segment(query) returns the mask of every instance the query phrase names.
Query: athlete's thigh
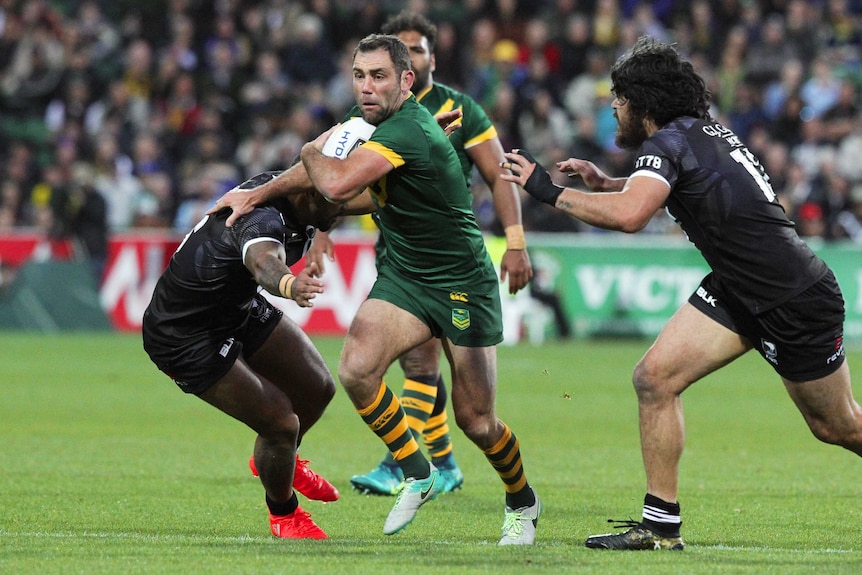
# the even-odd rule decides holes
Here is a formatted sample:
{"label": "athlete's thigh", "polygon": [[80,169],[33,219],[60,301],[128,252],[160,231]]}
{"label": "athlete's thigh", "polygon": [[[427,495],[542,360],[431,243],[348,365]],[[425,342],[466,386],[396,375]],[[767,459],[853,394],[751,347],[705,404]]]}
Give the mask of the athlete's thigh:
{"label": "athlete's thigh", "polygon": [[292,320],[283,316],[266,340],[246,361],[253,370],[267,379],[291,397],[301,394],[318,391],[333,385],[334,379],[324,359],[306,333]]}
{"label": "athlete's thigh", "polygon": [[372,298],[364,301],[361,305],[349,327],[341,357],[339,372],[346,370],[360,375],[373,375],[381,378],[390,365],[403,353],[430,339],[432,335],[429,327],[413,314],[385,300]]}
{"label": "athlete's thigh", "polygon": [[457,418],[464,417],[492,416],[494,412],[497,373],[496,346],[478,347],[455,346],[450,340],[445,340],[444,349],[451,367],[451,391],[453,409]]}
{"label": "athlete's thigh", "polygon": [[399,357],[399,362],[406,378],[411,378],[436,375],[439,371],[439,366],[442,347],[439,338],[432,338],[427,341],[417,346],[403,354]]}
{"label": "athlete's thigh", "polygon": [[854,399],[851,386],[851,377],[848,362],[844,361],[840,367],[830,375],[814,380],[803,382],[795,382],[782,378],[786,388],[790,396],[807,421],[812,422],[828,422],[831,427],[836,430],[845,429],[855,429],[859,408]]}
{"label": "athlete's thigh", "polygon": [[690,384],[736,359],[751,349],[751,343],[744,337],[734,332],[686,302],[675,313],[667,323],[640,362],[641,366],[649,374],[652,386],[664,386],[670,391],[680,393]]}
{"label": "athlete's thigh", "polygon": [[257,433],[264,433],[273,426],[275,419],[286,414],[293,413],[292,405],[288,397],[273,384],[257,376],[241,357],[235,362],[226,375],[205,391],[197,395],[203,400],[245,424]]}

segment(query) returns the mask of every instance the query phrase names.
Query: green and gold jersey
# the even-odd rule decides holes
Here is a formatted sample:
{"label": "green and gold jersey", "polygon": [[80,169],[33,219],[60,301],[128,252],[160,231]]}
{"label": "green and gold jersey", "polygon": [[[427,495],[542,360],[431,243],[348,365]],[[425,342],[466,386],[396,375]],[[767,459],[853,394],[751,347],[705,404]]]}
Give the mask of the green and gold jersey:
{"label": "green and gold jersey", "polygon": [[[381,265],[389,265],[408,278],[438,285],[490,279],[495,280],[495,274],[472,210],[472,199],[454,148],[431,114],[411,96],[395,114],[378,125],[370,140],[361,147],[383,155],[395,168],[370,187],[377,210],[376,216],[386,248],[380,259]],[[347,117],[359,116],[358,108],[354,108]]]}
{"label": "green and gold jersey", "polygon": [[449,137],[450,142],[458,154],[464,176],[469,186],[471,180],[473,163],[466,151],[471,147],[497,137],[497,131],[481,106],[471,97],[445,85],[433,82],[430,87],[416,95],[417,101],[429,110],[432,115],[457,109],[461,109],[462,117],[459,122],[463,125]]}

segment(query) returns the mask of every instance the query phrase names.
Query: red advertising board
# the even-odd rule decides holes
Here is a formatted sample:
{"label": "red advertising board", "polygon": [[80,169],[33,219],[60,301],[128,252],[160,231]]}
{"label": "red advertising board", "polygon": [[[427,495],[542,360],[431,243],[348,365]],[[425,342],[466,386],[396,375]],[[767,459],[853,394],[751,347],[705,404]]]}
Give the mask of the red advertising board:
{"label": "red advertising board", "polygon": [[19,233],[0,235],[0,265],[12,267],[18,267],[26,261],[32,259],[38,260],[57,259],[69,259],[73,252],[71,243],[67,240],[52,240],[47,238],[42,234],[34,232],[23,231]]}
{"label": "red advertising board", "polygon": [[108,256],[100,290],[100,302],[117,330],[140,330],[143,313],[150,301],[155,284],[182,238],[172,234],[130,234],[114,235],[109,242]]}
{"label": "red advertising board", "polygon": [[[150,300],[155,283],[181,240],[179,236],[167,234],[119,234],[110,240],[108,259],[100,291],[101,302],[116,329],[139,330],[143,313]],[[364,238],[354,239],[336,240],[335,262],[327,262],[324,278],[325,293],[316,298],[312,308],[300,308],[294,302],[275,297],[269,298],[308,333],[327,334],[343,334],[373,284],[375,276],[373,240]],[[303,260],[292,267],[296,273],[305,265]]]}

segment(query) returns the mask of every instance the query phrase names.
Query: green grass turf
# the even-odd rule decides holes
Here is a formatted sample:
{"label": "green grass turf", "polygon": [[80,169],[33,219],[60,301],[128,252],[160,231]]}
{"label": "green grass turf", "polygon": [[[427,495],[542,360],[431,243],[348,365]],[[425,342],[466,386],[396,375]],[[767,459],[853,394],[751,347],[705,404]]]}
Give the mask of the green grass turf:
{"label": "green grass turf", "polygon": [[[262,489],[246,468],[253,432],[191,396],[184,395],[149,363],[136,335],[37,335],[0,333],[0,574],[82,573],[332,574],[443,573],[695,573],[862,573],[862,546],[858,523],[862,506],[862,462],[840,448],[820,444],[810,434],[772,370],[753,353],[691,388],[685,395],[688,441],[682,462],[681,499],[687,548],[683,553],[626,553],[589,550],[581,546],[586,535],[609,530],[605,519],[639,518],[644,488],[637,433],[636,401],[630,383],[630,370],[649,342],[585,342],[500,348],[498,412],[520,438],[527,474],[546,504],[535,547],[499,549],[496,544],[503,516],[503,489],[485,459],[453,428],[457,456],[466,477],[464,489],[426,505],[405,532],[386,538],[381,527],[393,500],[350,492],[348,477],[371,469],[383,454],[382,444],[364,427],[341,389],[320,423],[306,438],[301,454],[343,491],[340,501],[328,504],[302,501],[331,539],[321,542],[282,541],[269,536]],[[320,338],[316,341],[334,370],[342,341]],[[401,374],[393,367],[387,380],[400,391]],[[852,366],[862,365],[859,348],[849,354]]]}

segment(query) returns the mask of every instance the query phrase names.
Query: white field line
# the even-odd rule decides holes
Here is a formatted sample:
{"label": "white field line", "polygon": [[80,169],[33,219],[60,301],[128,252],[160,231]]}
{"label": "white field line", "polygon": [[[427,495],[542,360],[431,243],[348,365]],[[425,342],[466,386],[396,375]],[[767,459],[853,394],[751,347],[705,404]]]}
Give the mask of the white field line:
{"label": "white field line", "polygon": [[[7,537],[57,539],[71,539],[136,540],[141,541],[196,542],[254,543],[278,540],[268,535],[262,536],[245,535],[241,536],[174,535],[154,535],[138,533],[112,532],[105,533],[95,532],[74,533],[66,532],[16,532],[0,529],[0,536]],[[757,546],[701,545],[687,544],[686,550],[709,550],[754,553],[777,552],[809,556],[839,554],[859,554],[857,550],[827,548],[823,549],[792,549]],[[375,541],[360,539],[331,540],[335,543],[358,544],[369,544]],[[542,547],[572,546],[570,544],[561,542],[541,542],[536,545]],[[435,545],[464,545],[459,541],[434,541]],[[488,541],[479,544],[496,545],[496,541]],[[430,543],[423,540],[423,544]]]}

